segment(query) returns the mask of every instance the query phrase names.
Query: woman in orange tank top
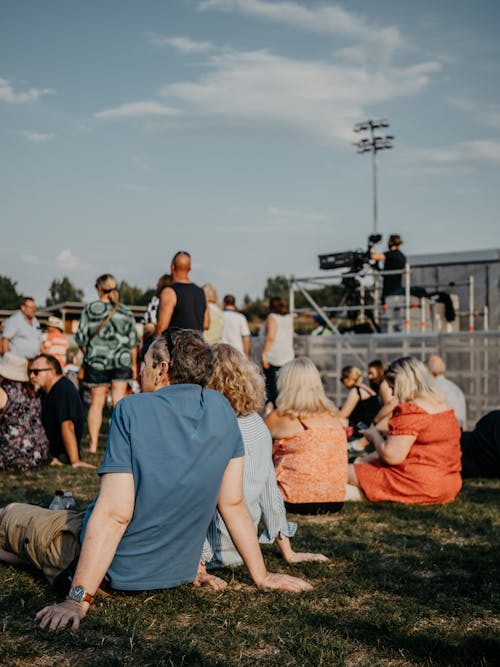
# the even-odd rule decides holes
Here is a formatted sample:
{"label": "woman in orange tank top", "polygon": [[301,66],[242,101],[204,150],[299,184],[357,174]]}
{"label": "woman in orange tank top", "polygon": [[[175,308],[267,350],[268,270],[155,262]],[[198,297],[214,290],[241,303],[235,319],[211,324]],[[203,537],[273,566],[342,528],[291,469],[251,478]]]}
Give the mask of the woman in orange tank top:
{"label": "woman in orange tank top", "polygon": [[325,395],[320,376],[312,361],[302,356],[284,365],[279,371],[277,407],[265,420],[273,438],[273,457],[278,485],[285,501],[285,506],[289,511],[304,514],[313,514],[339,511],[343,506],[347,476],[347,439],[343,420],[339,417],[337,409]]}

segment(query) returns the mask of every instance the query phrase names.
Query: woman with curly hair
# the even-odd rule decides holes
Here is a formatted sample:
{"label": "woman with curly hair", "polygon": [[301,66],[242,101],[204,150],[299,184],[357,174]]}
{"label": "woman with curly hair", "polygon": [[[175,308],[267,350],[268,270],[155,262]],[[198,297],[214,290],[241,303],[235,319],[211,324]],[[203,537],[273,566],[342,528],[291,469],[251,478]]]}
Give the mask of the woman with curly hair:
{"label": "woman with curly hair", "polygon": [[[276,540],[284,559],[290,563],[306,561],[324,561],[329,560],[321,554],[295,552],[292,548],[289,538],[295,534],[297,525],[287,521],[283,499],[277,486],[271,454],[272,446],[271,436],[258,412],[263,408],[265,401],[265,382],[257,366],[244,355],[229,345],[220,343],[212,347],[215,362],[213,374],[207,386],[222,393],[229,401],[237,417],[245,448],[244,478],[243,483],[245,501],[257,531],[261,517],[266,527],[260,537],[260,542],[270,544]],[[239,565],[242,561],[232,542],[227,529],[221,517],[218,513],[210,525],[201,561],[207,563],[209,567]]]}

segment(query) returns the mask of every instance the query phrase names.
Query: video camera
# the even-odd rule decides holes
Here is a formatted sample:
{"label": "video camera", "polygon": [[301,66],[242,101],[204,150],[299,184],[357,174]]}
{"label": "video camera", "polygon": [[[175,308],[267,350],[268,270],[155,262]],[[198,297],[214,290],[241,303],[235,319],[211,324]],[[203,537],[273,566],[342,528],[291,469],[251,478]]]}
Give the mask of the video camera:
{"label": "video camera", "polygon": [[319,268],[323,270],[330,270],[342,268],[349,268],[349,272],[353,273],[357,273],[361,271],[366,263],[370,262],[371,256],[371,250],[373,246],[380,242],[382,238],[382,234],[371,234],[368,239],[368,247],[366,251],[358,250],[318,255],[319,263]]}

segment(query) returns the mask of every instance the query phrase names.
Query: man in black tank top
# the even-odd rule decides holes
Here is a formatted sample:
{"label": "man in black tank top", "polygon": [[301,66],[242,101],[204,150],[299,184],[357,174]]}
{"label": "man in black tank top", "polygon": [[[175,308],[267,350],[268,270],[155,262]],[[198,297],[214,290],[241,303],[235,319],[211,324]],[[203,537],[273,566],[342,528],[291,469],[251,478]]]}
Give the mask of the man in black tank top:
{"label": "man in black tank top", "polygon": [[190,254],[180,250],[174,256],[171,267],[172,276],[174,281],[172,285],[161,292],[158,310],[156,333],[160,334],[169,327],[187,328],[202,331],[208,328],[210,323],[208,310],[203,290],[189,279],[189,273],[191,269],[191,261]]}

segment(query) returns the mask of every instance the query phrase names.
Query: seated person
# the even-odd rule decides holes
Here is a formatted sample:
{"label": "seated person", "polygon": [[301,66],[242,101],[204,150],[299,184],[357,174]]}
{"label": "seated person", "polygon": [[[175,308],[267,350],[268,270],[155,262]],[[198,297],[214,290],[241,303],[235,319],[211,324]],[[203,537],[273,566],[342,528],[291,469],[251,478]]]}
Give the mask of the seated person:
{"label": "seated person", "polygon": [[32,384],[38,389],[42,390],[42,412],[41,417],[49,442],[49,446],[52,457],[51,465],[60,465],[67,462],[74,467],[94,468],[94,466],[85,462],[80,459],[80,442],[84,429],[84,408],[79,394],[73,383],[63,375],[58,359],[47,354],[39,354],[32,362],[29,372]]}
{"label": "seated person", "polygon": [[379,393],[380,386],[384,378],[385,365],[383,361],[379,359],[375,359],[368,363],[367,376],[370,387],[375,393]]}
{"label": "seated person", "polygon": [[98,587],[130,591],[170,588],[195,580],[204,539],[217,504],[231,537],[258,587],[297,591],[309,590],[311,586],[299,578],[269,573],[262,558],[253,524],[243,499],[243,444],[235,416],[226,399],[217,392],[204,388],[213,368],[213,353],[196,331],[166,331],[154,341],[146,354],[142,380],[145,393],[125,397],[115,406],[104,460],[99,472],[102,477],[99,495],[87,511],[83,526],[83,542],[67,599],[62,603],[45,607],[35,616],[40,626],[56,630],[72,625],[76,629],[87,613]]}
{"label": "seated person", "polygon": [[[454,414],[437,391],[432,377],[423,363],[413,357],[403,357],[392,363],[386,373],[386,378],[393,389],[395,397],[399,402],[389,423],[389,430],[386,438],[374,427],[363,431],[364,436],[374,444],[376,451],[356,464],[349,466],[348,500],[366,498],[371,501],[391,501],[409,504],[433,504],[450,502],[454,500],[461,488],[460,464],[460,427]],[[358,492],[360,488],[364,496]]]}
{"label": "seated person", "polygon": [[42,424],[40,400],[30,383],[28,379],[26,359],[15,355],[11,352],[6,352],[0,359],[0,471],[12,471],[25,472],[36,469],[50,461],[49,445],[48,440]]}
{"label": "seated person", "polygon": [[448,379],[445,375],[446,366],[444,360],[437,355],[431,355],[427,361],[427,365],[431,373],[434,377],[438,390],[445,400],[449,407],[453,409],[462,429],[466,428],[466,400],[463,391],[453,382]]}
{"label": "seated person", "polygon": [[277,406],[265,420],[273,439],[273,458],[278,486],[284,498],[286,509],[292,512],[310,514],[339,511],[343,506],[347,476],[347,440],[344,424],[335,406],[325,395],[320,376],[313,362],[309,358],[301,357],[286,363],[279,371]]}
{"label": "seated person", "polygon": [[[300,553],[293,551],[289,538],[294,536],[297,525],[287,521],[283,498],[278,488],[272,458],[272,442],[270,433],[258,413],[264,407],[266,395],[264,379],[257,366],[244,355],[229,344],[217,344],[212,347],[215,361],[214,370],[208,386],[226,396],[235,412],[243,439],[245,454],[243,486],[244,498],[257,532],[261,517],[265,528],[260,537],[260,543],[271,544],[276,540],[283,557],[288,563],[293,563],[312,560],[319,561],[328,561],[322,554]],[[242,560],[231,539],[228,531],[218,511],[210,525],[202,557],[208,568],[241,564]]]}
{"label": "seated person", "polygon": [[494,410],[481,418],[477,423],[474,430],[463,432],[460,440],[462,452],[462,478],[484,477],[489,478],[500,478],[500,410]]}
{"label": "seated person", "polygon": [[344,385],[349,391],[348,395],[339,413],[341,417],[349,420],[349,425],[354,428],[353,438],[359,438],[361,434],[358,425],[361,422],[368,426],[380,410],[381,404],[376,392],[367,385],[363,383],[363,375],[359,368],[355,366],[345,366],[341,372],[341,380]]}

